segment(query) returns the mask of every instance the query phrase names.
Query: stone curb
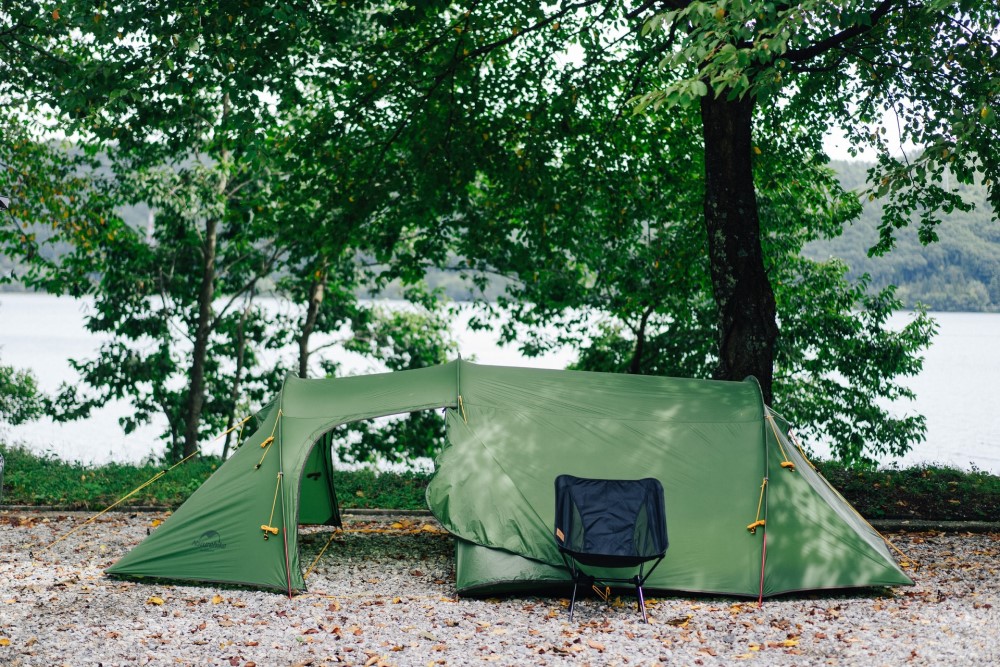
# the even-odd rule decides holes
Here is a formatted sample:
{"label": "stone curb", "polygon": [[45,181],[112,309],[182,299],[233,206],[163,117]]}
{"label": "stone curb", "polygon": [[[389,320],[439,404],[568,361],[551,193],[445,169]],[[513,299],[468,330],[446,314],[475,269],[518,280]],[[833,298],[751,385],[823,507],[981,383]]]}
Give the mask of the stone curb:
{"label": "stone curb", "polygon": [[[1000,533],[1000,522],[972,521],[901,520],[894,519],[870,520],[872,527],[881,532],[919,532],[936,531],[954,533],[968,532],[973,533]],[[403,510],[379,508],[344,508],[340,512],[345,516],[352,517],[363,516],[378,517],[409,516],[433,518],[432,512],[425,510]],[[24,512],[28,511],[47,512],[92,512],[96,510],[64,506],[0,505],[0,512]],[[130,506],[115,509],[114,512],[151,513],[169,511],[176,508],[168,508],[153,506]]]}
{"label": "stone curb", "polygon": [[[433,517],[432,513],[428,510],[404,510],[377,508],[341,508],[340,513],[347,516],[422,516]],[[25,512],[29,511],[46,512],[99,512],[101,509],[54,505],[0,505],[0,512]],[[125,506],[116,508],[111,512],[122,513],[156,513],[176,510],[176,507],[147,506]]]}
{"label": "stone curb", "polygon": [[870,525],[882,532],[924,532],[929,531],[952,532],[988,533],[1000,532],[1000,522],[974,521],[945,521],[923,520],[872,520]]}

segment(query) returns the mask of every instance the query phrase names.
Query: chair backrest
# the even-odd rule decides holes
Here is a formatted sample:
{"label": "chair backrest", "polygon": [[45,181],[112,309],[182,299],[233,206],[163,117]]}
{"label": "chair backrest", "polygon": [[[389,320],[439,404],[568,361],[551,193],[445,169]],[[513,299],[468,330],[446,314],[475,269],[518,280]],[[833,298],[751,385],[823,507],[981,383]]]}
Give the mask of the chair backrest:
{"label": "chair backrest", "polygon": [[559,549],[584,564],[611,567],[627,567],[658,558],[664,554],[668,546],[664,499],[662,485],[654,478],[631,480],[612,480],[580,478],[570,475],[561,475],[555,479],[556,503],[555,537]]}

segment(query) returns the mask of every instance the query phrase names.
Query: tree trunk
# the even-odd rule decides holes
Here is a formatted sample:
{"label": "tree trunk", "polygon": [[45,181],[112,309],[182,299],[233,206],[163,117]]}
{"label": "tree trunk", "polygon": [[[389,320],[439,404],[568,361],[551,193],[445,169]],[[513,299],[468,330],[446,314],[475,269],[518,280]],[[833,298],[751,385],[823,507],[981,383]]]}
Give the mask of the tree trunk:
{"label": "tree trunk", "polygon": [[217,247],[217,222],[213,216],[206,221],[202,250],[202,273],[198,297],[198,316],[193,344],[191,366],[189,374],[189,388],[185,412],[183,457],[190,456],[198,450],[199,429],[205,395],[205,364],[209,339],[213,326],[212,302],[214,297],[216,272],[215,267]]}
{"label": "tree trunk", "polygon": [[306,313],[298,343],[299,351],[299,377],[304,378],[308,377],[308,363],[310,354],[309,347],[309,342],[311,335],[315,329],[321,305],[324,298],[325,287],[327,280],[327,263],[324,262],[317,278],[311,283],[310,288]]}
{"label": "tree trunk", "polygon": [[628,370],[628,374],[642,374],[642,360],[645,350],[646,331],[649,318],[654,310],[651,305],[644,310],[639,323],[634,330],[636,340],[631,361]]}
{"label": "tree trunk", "polygon": [[754,101],[749,95],[742,100],[726,101],[725,94],[716,100],[711,94],[700,98],[705,152],[705,215],[714,298],[717,305],[719,362],[714,374],[717,379],[740,380],[752,375],[759,381],[766,404],[772,403],[773,357],[778,331],[774,296],[764,265],[760,239],[760,228],[751,161],[753,148],[751,135]]}
{"label": "tree trunk", "polygon": [[235,412],[238,402],[246,356],[246,344],[245,327],[250,314],[255,294],[255,287],[251,287],[246,303],[237,326],[236,335],[236,367],[229,397],[231,408],[226,427],[226,437],[221,457],[223,461],[227,459],[233,437],[233,428],[237,416]]}

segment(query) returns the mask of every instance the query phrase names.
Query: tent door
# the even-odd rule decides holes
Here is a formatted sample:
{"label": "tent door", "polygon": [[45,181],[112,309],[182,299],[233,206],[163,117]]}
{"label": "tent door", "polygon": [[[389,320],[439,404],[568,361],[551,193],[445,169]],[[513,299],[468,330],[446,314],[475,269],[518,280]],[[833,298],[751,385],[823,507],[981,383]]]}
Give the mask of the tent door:
{"label": "tent door", "polygon": [[312,525],[328,525],[341,526],[342,524],[334,486],[332,452],[332,430],[320,437],[315,443],[303,470],[300,482],[299,513],[299,524]]}

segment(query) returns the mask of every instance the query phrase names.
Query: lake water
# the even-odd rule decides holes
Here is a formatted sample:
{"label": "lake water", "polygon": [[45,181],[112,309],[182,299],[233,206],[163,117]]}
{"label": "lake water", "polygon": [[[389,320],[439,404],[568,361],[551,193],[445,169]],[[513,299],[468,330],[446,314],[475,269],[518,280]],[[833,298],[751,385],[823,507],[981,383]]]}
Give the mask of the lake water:
{"label": "lake water", "polygon": [[[892,407],[900,413],[922,413],[928,420],[928,438],[899,462],[905,464],[928,462],[944,463],[965,468],[972,466],[1000,475],[1000,413],[995,385],[1000,365],[1000,314],[958,313],[935,314],[940,329],[931,349],[927,352],[923,372],[906,383],[917,393],[917,401]],[[0,294],[0,361],[6,365],[33,369],[43,390],[54,391],[60,383],[76,380],[67,359],[92,357],[101,341],[83,329],[86,303],[46,295],[24,294]],[[17,427],[7,427],[2,435],[5,441],[23,443],[31,449],[82,462],[137,461],[163,450],[159,426],[144,427],[126,437],[116,421],[129,410],[126,404],[110,404],[86,420],[64,425],[45,420]],[[467,326],[468,312],[456,318],[454,332],[463,358],[491,364],[561,368],[574,359],[574,352],[566,348],[536,359],[523,358],[515,348],[499,346],[491,333],[471,331]],[[211,443],[205,448],[211,452],[221,448],[221,443]],[[896,316],[901,323],[908,315],[901,313]],[[815,446],[816,454],[824,454],[822,446]],[[367,370],[358,363],[353,370]]]}

